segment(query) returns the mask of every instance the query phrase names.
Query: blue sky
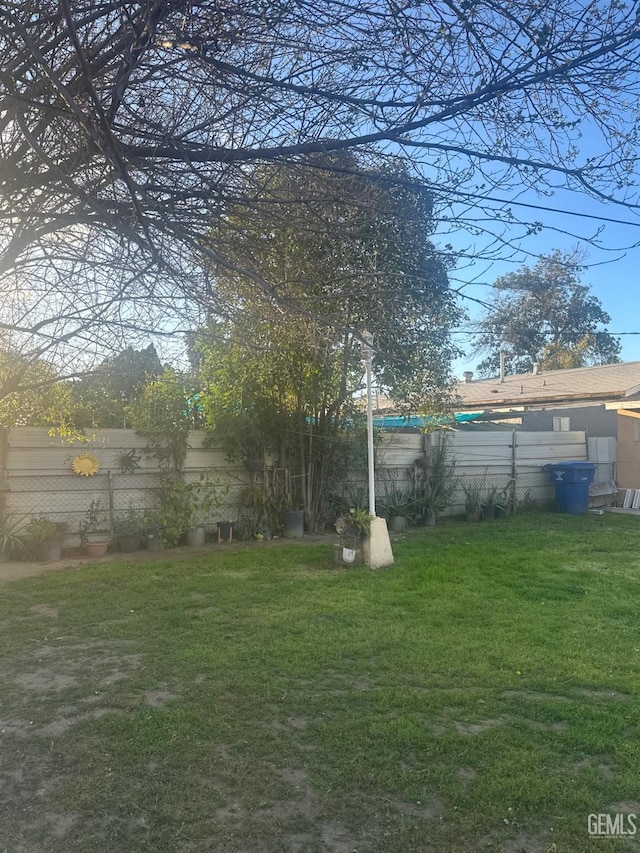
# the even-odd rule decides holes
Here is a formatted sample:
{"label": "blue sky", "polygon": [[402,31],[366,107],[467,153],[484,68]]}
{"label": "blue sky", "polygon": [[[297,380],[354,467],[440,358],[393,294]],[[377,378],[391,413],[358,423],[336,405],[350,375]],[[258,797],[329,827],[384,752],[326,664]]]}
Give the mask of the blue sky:
{"label": "blue sky", "polygon": [[[578,193],[559,192],[554,196],[541,197],[531,190],[518,196],[518,200],[568,211],[568,214],[557,214],[523,208],[515,208],[520,214],[540,221],[545,226],[544,230],[521,241],[523,250],[537,255],[557,249],[568,251],[581,244],[589,254],[585,262],[589,267],[582,276],[583,283],[589,285],[592,293],[600,300],[604,309],[612,317],[608,328],[612,333],[640,332],[640,305],[639,292],[640,270],[640,218],[638,214],[619,205],[602,203]],[[470,268],[453,273],[466,282],[476,277],[476,282],[464,289],[469,295],[482,300],[490,299],[492,292],[490,284],[499,276],[517,269],[523,264],[533,265],[535,258],[528,258],[524,254],[510,262],[476,263]],[[460,377],[464,370],[474,370],[480,358],[471,357],[472,345],[467,336],[457,334],[454,339],[468,354],[454,364],[455,375]],[[640,335],[623,334],[620,338],[622,346],[622,357],[624,361],[640,360]],[[452,238],[449,234],[446,239],[457,248],[469,245],[473,239],[461,232]],[[472,318],[480,316],[481,308],[465,300],[465,305]],[[577,237],[593,237],[600,227],[594,245]],[[605,218],[628,221],[629,225],[606,222]],[[596,217],[589,219],[572,215],[572,211]],[[433,241],[440,242],[436,234]]]}

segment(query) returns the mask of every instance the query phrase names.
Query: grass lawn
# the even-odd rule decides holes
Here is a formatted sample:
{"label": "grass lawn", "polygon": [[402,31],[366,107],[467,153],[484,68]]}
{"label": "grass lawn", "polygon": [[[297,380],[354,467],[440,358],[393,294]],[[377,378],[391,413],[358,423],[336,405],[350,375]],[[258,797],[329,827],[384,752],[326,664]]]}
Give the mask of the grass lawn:
{"label": "grass lawn", "polygon": [[567,853],[640,849],[634,838],[596,839],[588,836],[589,813],[640,813],[640,518],[607,514],[601,517],[534,515],[475,525],[457,523],[410,535],[395,543],[396,566],[391,570],[335,569],[330,545],[288,545],[216,552],[192,560],[99,564],[6,584],[0,588],[0,852],[15,853],[38,851],[219,851],[223,853],[388,853],[489,851]]}

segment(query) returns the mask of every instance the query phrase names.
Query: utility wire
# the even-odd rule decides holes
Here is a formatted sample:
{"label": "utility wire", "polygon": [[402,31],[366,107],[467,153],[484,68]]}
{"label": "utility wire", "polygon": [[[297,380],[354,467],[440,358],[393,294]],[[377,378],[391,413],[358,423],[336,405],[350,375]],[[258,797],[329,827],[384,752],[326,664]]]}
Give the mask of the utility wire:
{"label": "utility wire", "polygon": [[[546,212],[553,213],[599,221],[635,227],[640,227],[640,221],[634,222],[601,215],[591,214],[572,210],[560,209],[538,204],[524,202],[499,198],[491,196],[467,192],[459,190],[447,190],[447,195],[454,195],[471,199],[480,199],[484,201],[489,201],[510,206],[514,206],[525,207]],[[455,217],[451,217],[450,221],[455,221]],[[444,221],[449,221],[445,218],[440,218]]]}

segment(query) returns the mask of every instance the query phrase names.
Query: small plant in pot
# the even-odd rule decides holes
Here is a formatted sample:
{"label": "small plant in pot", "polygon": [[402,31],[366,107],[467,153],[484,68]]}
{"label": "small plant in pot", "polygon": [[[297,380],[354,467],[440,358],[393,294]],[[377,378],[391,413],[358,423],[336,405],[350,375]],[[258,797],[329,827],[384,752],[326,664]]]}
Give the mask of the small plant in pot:
{"label": "small plant in pot", "polygon": [[163,550],[166,546],[165,533],[163,522],[163,517],[156,511],[150,511],[145,513],[142,519],[142,536],[148,550],[157,551]]}
{"label": "small plant in pot", "polygon": [[415,493],[415,516],[417,524],[435,525],[437,516],[442,514],[450,504],[455,488],[454,474],[455,470],[455,465],[450,456],[447,436],[441,435],[438,441],[434,446],[428,459],[420,457],[416,461],[418,475]]}
{"label": "small plant in pot", "polygon": [[143,527],[142,514],[131,505],[125,514],[117,516],[114,520],[114,532],[118,540],[120,549],[124,553],[133,553],[139,549],[143,531]]}
{"label": "small plant in pot", "polygon": [[197,480],[187,484],[185,488],[185,502],[189,512],[189,526],[186,533],[187,544],[193,547],[199,547],[205,544],[207,527],[211,524],[211,511],[220,507],[224,496],[228,493],[228,485],[224,486],[217,483],[206,473],[201,473]]}
{"label": "small plant in pot", "polygon": [[340,537],[340,543],[336,548],[336,561],[350,565],[362,563],[362,550],[365,538],[370,535],[372,517],[367,511],[359,509],[351,509],[349,513],[339,516],[334,525]]}
{"label": "small plant in pot", "polygon": [[93,499],[90,504],[79,526],[80,542],[87,555],[91,557],[101,557],[105,555],[109,546],[111,538],[101,499]]}
{"label": "small plant in pot", "polygon": [[446,509],[449,503],[451,494],[451,486],[447,484],[426,481],[417,492],[415,502],[416,516],[419,523],[429,526],[435,525],[437,517],[440,514]]}
{"label": "small plant in pot", "polygon": [[24,539],[25,527],[24,523],[30,516],[13,513],[8,513],[0,522],[0,562],[6,562],[21,555],[24,551],[25,545]]}
{"label": "small plant in pot", "polygon": [[466,521],[475,522],[480,520],[482,513],[482,493],[480,487],[475,484],[464,485]]}
{"label": "small plant in pot", "polygon": [[495,518],[497,511],[501,513],[504,511],[503,492],[499,492],[498,488],[494,486],[485,493],[482,498],[482,520],[491,520]]}
{"label": "small plant in pot", "polygon": [[390,486],[385,488],[385,495],[383,499],[380,503],[382,515],[389,520],[390,529],[396,532],[401,532],[406,529],[413,515],[415,506],[415,499],[409,492],[399,489],[395,483]]}
{"label": "small plant in pot", "polygon": [[26,558],[41,561],[56,561],[61,559],[63,542],[68,532],[68,524],[64,522],[54,522],[45,516],[41,516],[31,521],[24,529],[24,554]]}

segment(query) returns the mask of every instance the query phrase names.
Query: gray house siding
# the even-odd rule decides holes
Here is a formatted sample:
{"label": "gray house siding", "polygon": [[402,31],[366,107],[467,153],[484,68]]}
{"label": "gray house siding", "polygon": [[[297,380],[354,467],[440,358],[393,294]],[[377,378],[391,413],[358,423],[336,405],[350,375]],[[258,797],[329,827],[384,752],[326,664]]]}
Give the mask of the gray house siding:
{"label": "gray house siding", "polygon": [[553,417],[564,417],[570,419],[569,430],[584,430],[589,437],[612,437],[617,438],[617,413],[613,411],[606,411],[603,404],[591,406],[578,406],[540,410],[532,410],[523,412],[522,429],[528,431],[553,431]]}

